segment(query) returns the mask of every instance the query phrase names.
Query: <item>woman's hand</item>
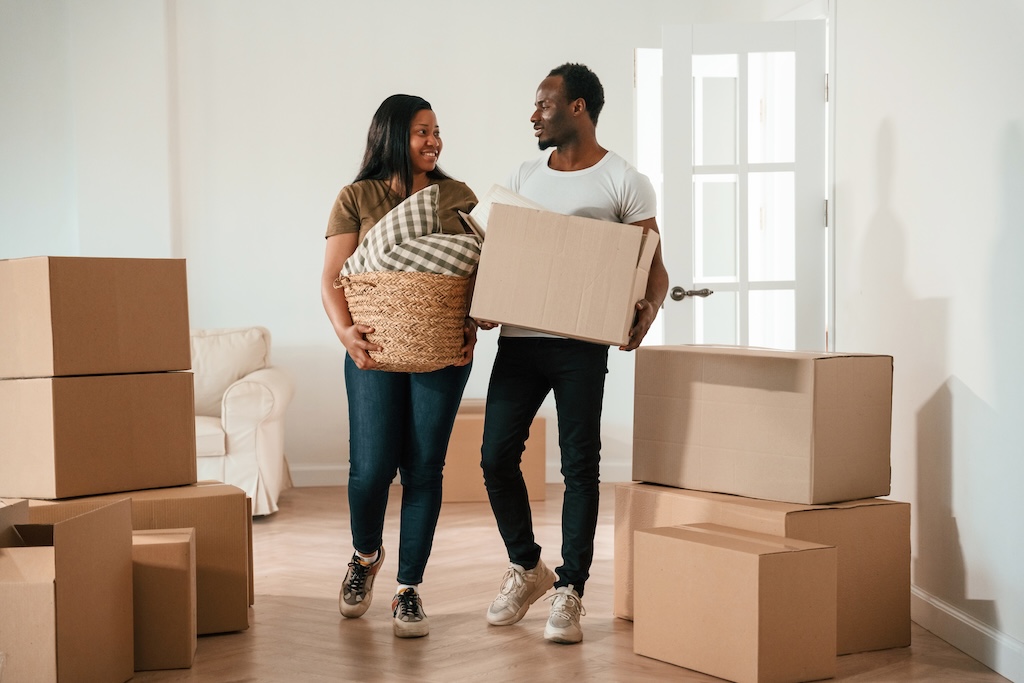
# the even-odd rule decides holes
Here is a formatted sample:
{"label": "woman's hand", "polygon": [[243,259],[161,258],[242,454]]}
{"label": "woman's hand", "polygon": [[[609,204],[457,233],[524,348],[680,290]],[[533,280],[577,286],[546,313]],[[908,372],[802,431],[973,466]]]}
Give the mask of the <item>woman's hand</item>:
{"label": "woman's hand", "polygon": [[367,340],[364,335],[374,333],[374,328],[370,326],[361,324],[353,324],[342,330],[339,337],[353,361],[359,369],[364,370],[374,369],[378,367],[377,362],[369,355],[368,351],[381,351],[383,347]]}
{"label": "woman's hand", "polygon": [[471,317],[466,317],[464,321],[463,331],[464,337],[464,344],[461,349],[461,359],[453,364],[456,366],[463,366],[467,365],[472,361],[474,352],[475,345],[477,341],[477,323]]}

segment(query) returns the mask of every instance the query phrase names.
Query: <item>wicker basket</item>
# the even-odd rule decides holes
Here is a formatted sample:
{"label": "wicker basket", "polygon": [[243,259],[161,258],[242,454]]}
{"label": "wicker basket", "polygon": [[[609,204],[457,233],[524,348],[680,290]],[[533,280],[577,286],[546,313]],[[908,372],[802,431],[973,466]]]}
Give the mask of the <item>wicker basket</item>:
{"label": "wicker basket", "polygon": [[463,329],[468,307],[469,278],[431,273],[380,271],[339,277],[334,286],[343,286],[353,322],[373,327],[375,331],[365,336],[367,340],[380,345],[383,350],[369,353],[382,370],[396,372],[429,372],[452,365],[461,359],[464,340]]}

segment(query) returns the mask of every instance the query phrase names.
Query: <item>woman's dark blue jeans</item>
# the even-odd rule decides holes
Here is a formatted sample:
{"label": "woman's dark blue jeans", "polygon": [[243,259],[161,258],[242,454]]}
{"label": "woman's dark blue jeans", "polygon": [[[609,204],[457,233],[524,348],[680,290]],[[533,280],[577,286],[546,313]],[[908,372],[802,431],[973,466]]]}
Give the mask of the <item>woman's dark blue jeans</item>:
{"label": "woman's dark blue jeans", "polygon": [[535,541],[529,497],[520,466],[531,423],[549,391],[553,391],[556,404],[562,475],[565,483],[562,512],[562,565],[557,568],[556,586],[572,585],[581,596],[592,564],[599,503],[600,449],[600,427],[608,354],[608,346],[566,339],[501,337],[488,388],[481,462],[490,503],[511,561],[529,569],[540,561],[541,548]]}
{"label": "woman's dark blue jeans", "polygon": [[370,555],[381,546],[389,488],[397,472],[401,474],[402,494],[397,582],[413,585],[421,584],[441,506],[442,476],[448,442],[471,366],[452,366],[428,373],[400,373],[358,369],[349,356],[345,357],[345,374],[350,430],[350,463],[348,492],[353,543],[357,551]]}

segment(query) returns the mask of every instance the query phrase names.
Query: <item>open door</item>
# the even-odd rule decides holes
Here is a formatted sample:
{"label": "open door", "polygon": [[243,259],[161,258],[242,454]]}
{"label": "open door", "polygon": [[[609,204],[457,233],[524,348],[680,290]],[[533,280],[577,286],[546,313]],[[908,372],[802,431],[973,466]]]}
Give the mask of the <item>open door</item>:
{"label": "open door", "polygon": [[827,291],[826,128],[827,121],[826,26],[824,21],[672,26],[664,28],[662,55],[662,174],[651,173],[656,185],[661,181],[663,252],[672,283],[663,313],[666,343],[715,343],[809,350],[827,350]]}

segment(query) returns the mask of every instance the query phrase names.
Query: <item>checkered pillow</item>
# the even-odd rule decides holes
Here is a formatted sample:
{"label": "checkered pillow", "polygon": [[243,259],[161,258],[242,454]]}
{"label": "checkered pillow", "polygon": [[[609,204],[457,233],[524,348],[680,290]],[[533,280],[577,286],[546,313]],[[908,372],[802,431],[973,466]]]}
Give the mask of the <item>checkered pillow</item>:
{"label": "checkered pillow", "polygon": [[354,253],[345,263],[341,272],[342,276],[380,270],[425,272],[461,276],[471,275],[479,259],[480,241],[472,235],[450,235],[442,233],[437,213],[438,185],[430,185],[400,203],[380,220],[370,231]]}

